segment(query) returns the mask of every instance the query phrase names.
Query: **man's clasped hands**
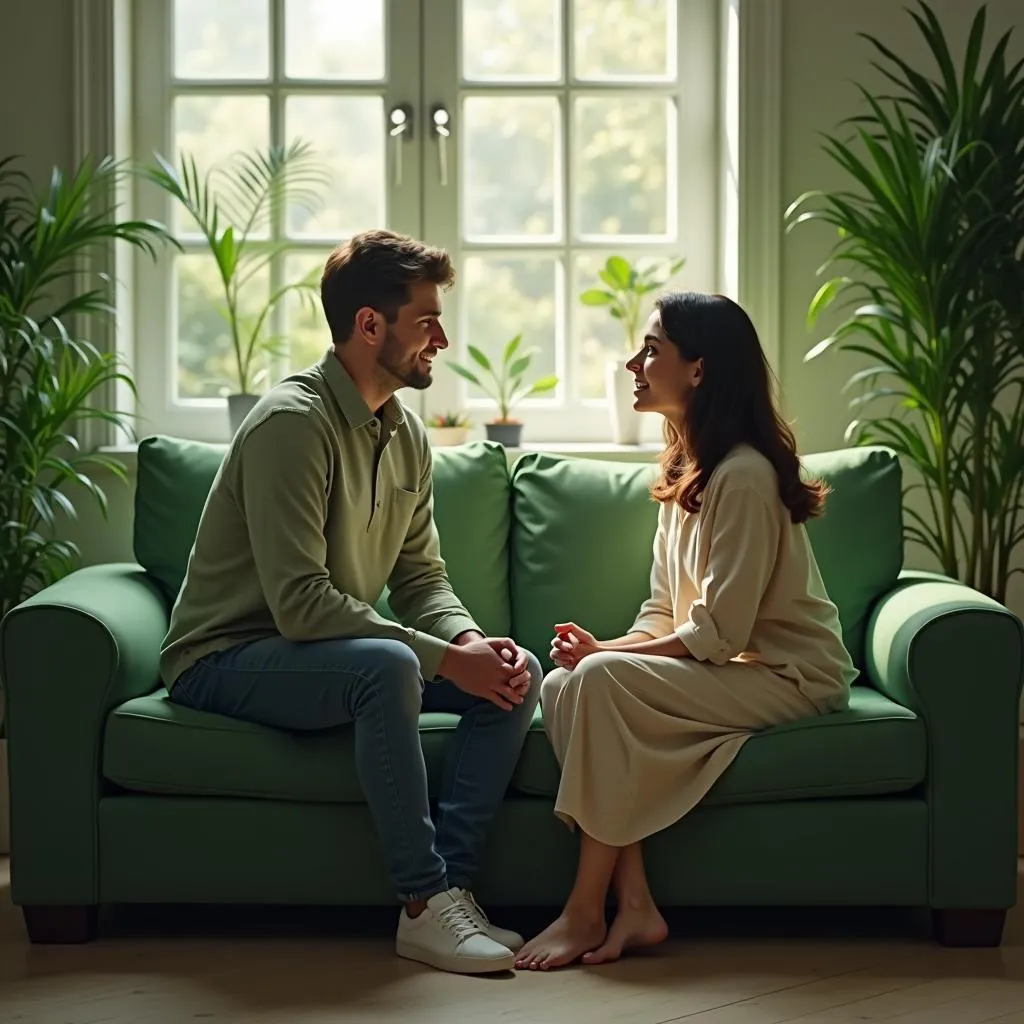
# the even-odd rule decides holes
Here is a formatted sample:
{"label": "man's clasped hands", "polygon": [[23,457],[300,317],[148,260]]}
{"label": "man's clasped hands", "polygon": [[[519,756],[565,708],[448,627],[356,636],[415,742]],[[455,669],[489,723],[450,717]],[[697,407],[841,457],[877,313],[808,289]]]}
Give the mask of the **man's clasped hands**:
{"label": "man's clasped hands", "polygon": [[[484,637],[474,632],[463,634],[452,642],[440,664],[439,673],[467,693],[489,700],[505,710],[522,703],[530,682],[526,652],[509,637]],[[571,671],[587,656],[604,649],[592,634],[573,622],[556,624],[550,651],[550,659],[556,666]]]}

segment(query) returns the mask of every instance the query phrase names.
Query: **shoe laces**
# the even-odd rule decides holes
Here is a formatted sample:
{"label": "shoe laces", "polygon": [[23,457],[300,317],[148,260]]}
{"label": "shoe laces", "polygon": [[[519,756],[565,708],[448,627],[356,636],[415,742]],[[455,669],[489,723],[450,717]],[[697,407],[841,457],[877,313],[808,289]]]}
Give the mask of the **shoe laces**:
{"label": "shoe laces", "polygon": [[463,897],[469,905],[471,912],[473,913],[481,927],[485,929],[490,926],[490,921],[483,909],[477,902],[474,895],[468,889],[462,889],[461,892]]}
{"label": "shoe laces", "polygon": [[485,929],[478,920],[472,902],[464,897],[457,900],[437,913],[437,919],[442,926],[453,935],[458,943],[477,934],[485,934]]}

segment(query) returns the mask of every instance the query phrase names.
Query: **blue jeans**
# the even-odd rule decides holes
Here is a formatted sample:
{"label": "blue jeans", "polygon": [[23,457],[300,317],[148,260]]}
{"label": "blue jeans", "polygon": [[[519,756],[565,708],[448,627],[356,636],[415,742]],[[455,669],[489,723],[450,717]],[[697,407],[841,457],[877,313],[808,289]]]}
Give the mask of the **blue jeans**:
{"label": "blue jeans", "polygon": [[[357,772],[386,855],[389,873],[401,900],[424,899],[455,885],[470,888],[480,862],[489,822],[499,808],[516,765],[540,695],[541,667],[532,653],[527,657],[532,683],[522,703],[509,711],[463,692],[447,679],[424,684],[417,658],[407,645],[390,639],[338,639],[299,643],[273,637],[244,643],[201,659],[182,674],[171,689],[171,701],[195,709],[295,731],[319,730],[354,723]],[[426,770],[418,728],[420,711],[454,712],[461,716],[447,759],[439,795],[437,827],[431,820]]]}

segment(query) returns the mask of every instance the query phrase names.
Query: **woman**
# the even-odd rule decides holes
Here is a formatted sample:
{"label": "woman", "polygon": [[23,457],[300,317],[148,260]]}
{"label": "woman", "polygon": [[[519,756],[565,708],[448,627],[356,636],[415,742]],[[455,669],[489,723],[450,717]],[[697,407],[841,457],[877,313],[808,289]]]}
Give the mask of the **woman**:
{"label": "woman", "polygon": [[[517,955],[518,968],[549,969],[578,959],[594,964],[616,959],[626,947],[659,943],[668,932],[648,887],[639,843],[689,813],[728,767],[752,733],[778,724],[845,708],[855,670],[842,642],[838,612],[827,596],[803,524],[822,512],[827,489],[821,482],[801,479],[794,437],[775,409],[770,371],[752,322],[738,305],[721,296],[677,292],[660,299],[645,328],[643,347],[626,365],[636,378],[635,409],[665,417],[666,445],[653,495],[660,504],[649,596],[626,637],[601,642],[575,623],[557,624],[550,657],[558,667],[543,680],[541,699],[546,730],[562,769],[555,814],[582,834],[576,881],[561,916]],[[609,930],[604,911],[608,888],[614,883],[618,913]]]}

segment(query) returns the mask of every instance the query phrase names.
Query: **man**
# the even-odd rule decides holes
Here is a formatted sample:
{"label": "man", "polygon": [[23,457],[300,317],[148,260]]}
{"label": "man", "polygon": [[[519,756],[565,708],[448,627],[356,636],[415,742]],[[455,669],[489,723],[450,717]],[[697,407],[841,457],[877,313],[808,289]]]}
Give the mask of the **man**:
{"label": "man", "polygon": [[[486,638],[455,595],[446,575],[433,516],[432,461],[425,428],[394,396],[399,387],[427,388],[433,359],[449,345],[441,322],[441,294],[454,280],[448,254],[392,232],[374,231],[357,236],[330,255],[321,279],[321,300],[334,345],[317,364],[282,381],[259,401],[236,435],[212,486],[162,653],[161,669],[173,702],[286,729],[309,730],[354,723],[359,777],[386,854],[389,873],[403,904],[397,932],[397,954],[444,969],[471,974],[510,969],[523,938],[491,924],[470,892],[489,821],[501,804],[539,698],[540,663],[507,638]],[[417,718],[422,709],[461,712],[439,797],[437,828],[432,822]],[[386,583],[399,626],[372,609]]]}

